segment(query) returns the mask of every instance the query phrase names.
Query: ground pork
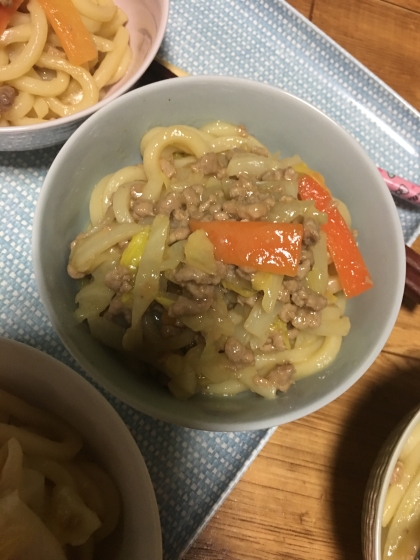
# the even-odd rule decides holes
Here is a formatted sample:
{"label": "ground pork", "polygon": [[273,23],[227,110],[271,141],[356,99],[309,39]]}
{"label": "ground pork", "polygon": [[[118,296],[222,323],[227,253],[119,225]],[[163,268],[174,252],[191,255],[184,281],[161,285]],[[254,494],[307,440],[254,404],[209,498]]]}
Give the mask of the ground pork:
{"label": "ground pork", "polygon": [[317,222],[312,218],[304,218],[303,223],[304,230],[303,237],[303,243],[308,247],[315,245],[319,241],[320,235],[320,228]]}
{"label": "ground pork", "polygon": [[226,342],[224,348],[226,356],[228,359],[238,365],[250,365],[254,363],[254,356],[251,350],[248,349],[243,345],[234,337],[229,337]]}
{"label": "ground pork", "polygon": [[112,321],[119,322],[116,319],[120,318],[123,323],[127,326],[131,325],[132,315],[132,310],[128,307],[123,304],[121,300],[121,294],[117,294],[111,301],[110,304],[104,314],[104,317]]}
{"label": "ground pork", "polygon": [[108,272],[105,276],[104,281],[105,285],[117,293],[126,293],[132,290],[131,279],[132,281],[132,275],[130,271],[127,267],[119,266],[114,269]]}
{"label": "ground pork", "polygon": [[294,383],[292,378],[295,371],[294,367],[291,363],[287,363],[282,365],[279,365],[273,368],[266,377],[263,377],[258,374],[254,376],[253,380],[256,385],[264,387],[274,387],[277,391],[286,392],[290,387]]}
{"label": "ground pork", "polygon": [[160,162],[160,166],[162,171],[168,178],[172,178],[176,173],[176,169],[175,167],[169,160],[165,159],[161,159]]}
{"label": "ground pork", "polygon": [[184,197],[187,207],[196,206],[197,208],[201,201],[201,197],[203,193],[204,189],[201,185],[197,185],[197,186],[185,188],[182,193]]}
{"label": "ground pork", "polygon": [[243,149],[242,151],[241,148],[234,148],[225,152],[224,153],[228,160],[229,161],[232,159],[235,154],[239,153],[243,153]]}
{"label": "ground pork", "polygon": [[321,323],[321,313],[305,307],[301,308],[297,308],[295,316],[291,321],[292,325],[296,328],[300,330],[306,329],[315,328],[319,327]]}
{"label": "ground pork", "polygon": [[286,346],[281,332],[273,332],[267,339],[265,343],[260,349],[264,352],[269,352],[277,350],[278,351],[286,350]]}
{"label": "ground pork", "polygon": [[282,283],[282,285],[277,296],[277,300],[284,303],[289,303],[290,301],[290,293],[288,289]]}
{"label": "ground pork", "polygon": [[161,199],[156,203],[155,208],[155,214],[162,214],[170,216],[173,211],[177,209],[181,208],[185,200],[182,193],[169,192]]}
{"label": "ground pork", "polygon": [[301,258],[296,276],[297,279],[301,279],[305,278],[312,268],[314,261],[313,253],[310,249],[302,250]]}
{"label": "ground pork", "polygon": [[296,274],[297,277],[302,279],[306,277],[308,273],[311,269],[311,263],[309,259],[304,259],[299,263],[298,270]]}
{"label": "ground pork", "polygon": [[213,275],[204,272],[196,268],[187,265],[183,265],[174,271],[170,271],[167,275],[168,279],[177,284],[182,285],[188,282],[194,282],[197,284],[205,284],[218,285],[227,273],[227,267],[222,263],[217,261],[217,273]]}
{"label": "ground pork", "polygon": [[297,290],[301,285],[301,281],[295,278],[286,278],[283,282],[284,287],[289,291],[289,294]]}
{"label": "ground pork", "polygon": [[315,292],[308,288],[302,286],[292,293],[291,298],[294,304],[299,307],[303,307],[305,306],[317,311],[324,309],[327,305],[327,299],[322,295]]}
{"label": "ground pork", "polygon": [[188,226],[189,218],[189,213],[187,209],[177,208],[172,213],[173,220],[172,223],[176,227],[181,225],[185,227]]}
{"label": "ground pork", "polygon": [[270,170],[266,172],[262,175],[261,180],[266,181],[280,181],[283,177],[283,170],[281,169],[277,169],[273,170]]}
{"label": "ground pork", "polygon": [[136,200],[142,197],[143,193],[144,187],[146,183],[145,181],[135,181],[131,183],[130,194],[132,200]]}
{"label": "ground pork", "polygon": [[134,201],[131,208],[131,214],[134,220],[138,221],[143,218],[149,216],[154,216],[154,206],[152,202],[147,200],[142,200],[141,198]]}
{"label": "ground pork", "polygon": [[268,381],[272,382],[277,391],[286,392],[290,387],[293,383],[292,377],[296,370],[292,363],[287,363],[285,364],[279,365],[272,369],[267,376]]}
{"label": "ground pork", "polygon": [[237,267],[235,271],[236,275],[241,278],[247,280],[252,281],[255,271],[254,269],[247,267]]}
{"label": "ground pork", "polygon": [[222,210],[222,203],[218,201],[213,203],[208,207],[208,211],[211,216],[214,217],[214,215]]}
{"label": "ground pork", "polygon": [[169,307],[168,312],[169,317],[177,318],[176,317],[199,315],[203,313],[208,310],[211,306],[213,300],[203,300],[199,301],[190,299],[183,296],[179,296],[177,300]]}
{"label": "ground pork", "polygon": [[205,154],[200,158],[193,164],[191,166],[192,171],[199,172],[203,173],[205,175],[209,175],[213,174],[214,175],[219,171],[221,167],[218,160],[217,156],[214,152],[210,152]]}
{"label": "ground pork", "polygon": [[168,238],[168,244],[171,245],[177,241],[187,239],[190,234],[190,231],[188,227],[177,227],[175,228],[170,230],[170,232]]}
{"label": "ground pork", "polygon": [[215,212],[213,215],[213,219],[216,221],[226,221],[230,219],[230,215],[225,212],[221,211],[222,212]]}
{"label": "ground pork", "polygon": [[210,206],[215,203],[217,199],[216,195],[212,194],[210,194],[207,199],[203,200],[199,205],[198,207],[198,211],[203,213],[209,210]]}
{"label": "ground pork", "polygon": [[230,216],[236,218],[250,220],[258,220],[266,216],[270,208],[269,204],[265,202],[243,203],[236,200],[229,200],[223,204],[222,209]]}
{"label": "ground pork", "polygon": [[[8,112],[13,106],[16,96],[16,90],[11,86],[7,84],[0,86],[0,113]],[[2,6],[8,6],[13,2],[10,0],[2,0]]]}
{"label": "ground pork", "polygon": [[285,303],[281,309],[279,313],[279,316],[281,320],[285,323],[291,322],[295,317],[297,312],[297,306],[291,303]]}
{"label": "ground pork", "polygon": [[247,196],[248,192],[248,190],[244,184],[240,181],[239,180],[234,182],[234,184],[230,186],[229,191],[229,197],[232,199],[243,199]]}
{"label": "ground pork", "polygon": [[199,300],[210,299],[214,299],[215,295],[215,286],[206,284],[198,284],[194,282],[188,282],[184,285],[187,290],[195,299]]}
{"label": "ground pork", "polygon": [[287,195],[282,195],[279,200],[281,202],[285,203],[292,202],[296,200],[293,196]]}
{"label": "ground pork", "polygon": [[287,180],[291,180],[295,178],[296,174],[296,172],[293,167],[289,166],[287,167],[286,167],[283,174],[285,179]]}
{"label": "ground pork", "polygon": [[245,138],[249,137],[249,134],[245,126],[243,125],[239,125],[238,128],[238,135],[243,137]]}

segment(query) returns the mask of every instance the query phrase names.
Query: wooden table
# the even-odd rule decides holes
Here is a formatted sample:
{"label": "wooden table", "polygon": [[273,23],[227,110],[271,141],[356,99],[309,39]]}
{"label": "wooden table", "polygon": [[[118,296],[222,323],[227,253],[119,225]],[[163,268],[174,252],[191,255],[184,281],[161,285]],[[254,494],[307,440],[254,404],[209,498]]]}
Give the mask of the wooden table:
{"label": "wooden table", "polygon": [[[278,428],[270,440],[185,556],[185,560],[362,560],[361,541],[361,513],[363,496],[372,463],[383,441],[394,426],[409,410],[420,402],[420,307],[404,301],[395,327],[383,351],[367,373],[345,394],[318,412],[303,419]],[[416,108],[420,110],[420,0],[289,0],[292,5],[364,64]],[[415,247],[420,253],[420,241]]]}

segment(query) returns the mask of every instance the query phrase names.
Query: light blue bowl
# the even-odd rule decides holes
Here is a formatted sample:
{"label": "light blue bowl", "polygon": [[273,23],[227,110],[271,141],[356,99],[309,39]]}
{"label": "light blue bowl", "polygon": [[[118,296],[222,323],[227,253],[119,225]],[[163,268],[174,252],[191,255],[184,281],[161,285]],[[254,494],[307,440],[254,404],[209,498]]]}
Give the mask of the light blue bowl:
{"label": "light blue bowl", "polygon": [[[405,257],[403,235],[394,202],[375,166],[357,142],[334,122],[312,106],[277,88],[241,79],[208,76],[173,79],[144,87],[114,101],[91,117],[76,131],[59,153],[45,180],[36,209],[33,232],[33,257],[36,279],[42,299],[52,323],[67,348],[89,374],[118,398],[152,417],[189,427],[218,431],[262,429],[290,422],[318,410],[342,394],[365,373],[381,351],[394,325],[402,299],[405,275]],[[299,154],[308,165],[323,174],[334,195],[346,203],[359,233],[358,241],[374,282],[374,288],[349,302],[347,310],[352,326],[336,360],[324,371],[297,382],[287,393],[269,401],[250,393],[231,398],[195,397],[187,401],[178,401],[148,376],[135,376],[109,351],[91,337],[86,326],[78,324],[74,318],[76,283],[66,273],[70,242],[88,223],[88,202],[93,186],[101,178],[123,166],[139,163],[139,146],[142,135],[153,126],[182,123],[197,126],[218,119],[245,125],[248,131],[274,151],[280,149],[283,157]]]}

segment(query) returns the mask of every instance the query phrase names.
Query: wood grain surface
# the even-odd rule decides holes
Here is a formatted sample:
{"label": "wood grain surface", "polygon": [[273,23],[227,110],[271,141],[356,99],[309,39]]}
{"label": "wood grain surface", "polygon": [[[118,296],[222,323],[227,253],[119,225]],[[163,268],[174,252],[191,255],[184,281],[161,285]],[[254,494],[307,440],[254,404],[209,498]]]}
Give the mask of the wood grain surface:
{"label": "wood grain surface", "polygon": [[[364,491],[372,464],[382,443],[397,422],[420,401],[420,307],[404,299],[396,325],[383,351],[366,374],[349,390],[334,402],[306,418],[278,428],[269,441],[184,557],[190,560],[362,560],[361,539],[361,514]],[[412,105],[420,110],[420,0],[289,0],[293,6],[358,59]],[[414,246],[420,253],[420,241]]]}
{"label": "wood grain surface", "polygon": [[369,69],[413,106],[420,110],[420,0],[289,0],[292,5]]}

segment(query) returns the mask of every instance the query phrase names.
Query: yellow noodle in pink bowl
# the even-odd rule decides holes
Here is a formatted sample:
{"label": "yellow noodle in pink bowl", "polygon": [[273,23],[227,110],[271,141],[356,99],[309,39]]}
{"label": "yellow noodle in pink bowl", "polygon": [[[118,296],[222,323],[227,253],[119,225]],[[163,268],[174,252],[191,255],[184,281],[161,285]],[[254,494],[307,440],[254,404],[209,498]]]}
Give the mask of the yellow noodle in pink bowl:
{"label": "yellow noodle in pink bowl", "polygon": [[10,6],[0,5],[0,150],[28,150],[62,143],[91,114],[133,87],[147,69],[159,49],[166,26],[168,14],[168,0],[105,0],[99,3],[89,0],[31,0],[24,2],[13,0]]}

